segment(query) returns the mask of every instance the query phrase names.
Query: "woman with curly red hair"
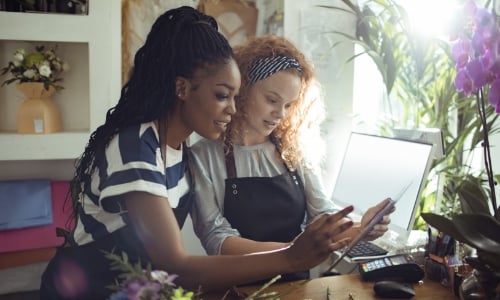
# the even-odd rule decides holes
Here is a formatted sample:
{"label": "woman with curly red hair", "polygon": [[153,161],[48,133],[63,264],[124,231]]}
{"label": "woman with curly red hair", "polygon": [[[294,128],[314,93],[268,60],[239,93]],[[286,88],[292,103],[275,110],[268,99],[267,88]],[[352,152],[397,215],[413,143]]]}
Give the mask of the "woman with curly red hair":
{"label": "woman with curly red hair", "polygon": [[[236,111],[221,141],[204,139],[192,146],[196,183],[195,204],[192,214],[195,231],[208,254],[242,254],[275,250],[288,246],[310,221],[320,215],[335,211],[333,204],[324,193],[319,169],[322,157],[320,127],[324,111],[318,82],[315,78],[313,66],[309,63],[303,53],[285,38],[274,36],[265,36],[252,39],[247,44],[233,48],[242,78],[240,92],[236,99]],[[347,237],[353,238],[366,224],[385,201],[373,207],[355,227],[330,238],[335,242]],[[389,219],[388,215],[369,235],[374,239],[385,233]],[[309,278],[309,270],[296,273],[282,274],[282,280],[289,280]]]}

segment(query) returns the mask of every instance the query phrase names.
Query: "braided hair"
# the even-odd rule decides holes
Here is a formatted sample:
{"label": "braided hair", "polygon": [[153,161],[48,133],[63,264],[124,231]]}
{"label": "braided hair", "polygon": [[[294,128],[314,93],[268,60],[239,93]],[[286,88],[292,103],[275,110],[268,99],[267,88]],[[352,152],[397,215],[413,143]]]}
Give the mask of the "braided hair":
{"label": "braided hair", "polygon": [[175,80],[178,75],[190,79],[196,70],[226,63],[233,58],[232,49],[225,37],[219,32],[216,20],[189,6],[184,6],[164,12],[154,23],[143,46],[138,50],[134,58],[134,64],[129,80],[122,88],[120,98],[116,106],[107,111],[105,123],[99,127],[92,133],[83,153],[77,161],[76,168],[71,187],[71,193],[74,211],[72,215],[76,216],[77,203],[82,190],[90,189],[91,176],[99,162],[99,158],[115,134],[121,129],[134,124],[143,123],[158,120],[165,120],[175,107]]}

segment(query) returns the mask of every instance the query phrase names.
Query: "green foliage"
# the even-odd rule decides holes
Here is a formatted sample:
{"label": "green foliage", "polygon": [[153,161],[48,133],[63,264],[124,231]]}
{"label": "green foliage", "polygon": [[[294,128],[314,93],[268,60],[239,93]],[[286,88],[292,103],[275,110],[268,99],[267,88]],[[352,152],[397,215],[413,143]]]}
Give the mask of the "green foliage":
{"label": "green foliage", "polygon": [[499,272],[500,276],[500,223],[489,214],[473,213],[464,213],[456,215],[451,219],[432,213],[425,213],[421,216],[428,224],[448,234],[458,241],[473,246],[477,251],[478,260],[473,267],[480,270]]}
{"label": "green foliage", "polygon": [[[440,180],[444,180],[443,197],[440,214],[450,217],[472,207],[485,211],[487,199],[491,192],[485,182],[485,174],[478,172],[472,165],[472,150],[480,148],[483,140],[483,133],[478,112],[478,101],[472,97],[467,97],[456,91],[454,81],[456,73],[455,64],[451,56],[451,46],[448,41],[419,35],[413,31],[405,9],[394,0],[370,0],[361,8],[349,0],[341,0],[346,6],[321,6],[327,9],[340,10],[354,15],[356,19],[356,34],[351,36],[338,32],[333,32],[362,47],[363,52],[350,59],[354,59],[360,55],[369,55],[382,76],[388,97],[386,107],[392,117],[380,120],[380,128],[381,132],[397,127],[410,129],[427,128],[440,128],[443,133],[443,141],[446,154],[443,159],[434,160],[430,174],[439,175]],[[436,203],[436,188],[427,182],[419,208],[419,214],[434,210]],[[499,131],[496,120],[498,116],[492,107],[487,107],[488,129],[490,134]],[[417,218],[415,225],[416,229],[424,229],[425,220]],[[480,203],[480,207],[472,202]]]}

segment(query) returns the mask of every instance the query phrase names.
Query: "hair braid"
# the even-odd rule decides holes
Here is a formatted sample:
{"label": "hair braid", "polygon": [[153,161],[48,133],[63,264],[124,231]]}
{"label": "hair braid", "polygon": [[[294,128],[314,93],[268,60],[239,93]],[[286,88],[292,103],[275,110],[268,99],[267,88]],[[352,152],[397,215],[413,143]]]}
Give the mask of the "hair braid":
{"label": "hair braid", "polygon": [[97,128],[91,135],[83,153],[76,163],[76,169],[72,184],[72,193],[74,216],[76,216],[80,192],[90,190],[90,183],[92,175],[99,163],[99,158],[104,156],[105,149],[115,134],[121,129],[130,125],[153,121],[158,119],[163,120],[173,111],[175,104],[175,80],[177,76],[191,78],[194,72],[198,69],[227,62],[234,57],[232,49],[227,40],[218,31],[218,27],[214,18],[206,15],[191,7],[183,6],[178,8],[167,11],[155,21],[148,35],[144,44],[136,53],[134,59],[134,65],[129,79],[121,90],[120,98],[116,106],[107,111],[105,123]]}

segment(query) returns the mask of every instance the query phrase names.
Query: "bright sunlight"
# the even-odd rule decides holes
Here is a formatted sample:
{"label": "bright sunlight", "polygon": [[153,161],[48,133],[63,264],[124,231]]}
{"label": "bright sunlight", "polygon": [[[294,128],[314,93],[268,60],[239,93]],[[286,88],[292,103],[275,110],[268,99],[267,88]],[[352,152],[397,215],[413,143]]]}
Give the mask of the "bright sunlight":
{"label": "bright sunlight", "polygon": [[446,36],[448,27],[452,25],[453,18],[459,5],[457,0],[409,0],[400,0],[399,2],[405,9],[407,11],[410,23],[414,28],[415,32],[427,36],[441,37]]}

